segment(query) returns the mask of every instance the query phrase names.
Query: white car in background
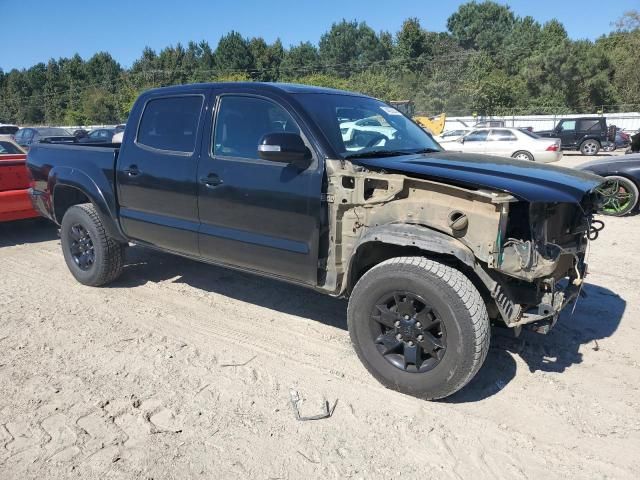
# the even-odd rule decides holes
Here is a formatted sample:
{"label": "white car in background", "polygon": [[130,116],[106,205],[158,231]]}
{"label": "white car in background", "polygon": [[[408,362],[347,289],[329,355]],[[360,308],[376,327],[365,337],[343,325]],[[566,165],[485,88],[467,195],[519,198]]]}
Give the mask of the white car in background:
{"label": "white car in background", "polygon": [[122,143],[123,139],[124,131],[120,131],[120,132],[114,134],[111,140],[111,143]]}
{"label": "white car in background", "polygon": [[554,138],[542,138],[533,133],[523,129],[513,128],[481,128],[474,129],[456,142],[445,143],[441,146],[447,150],[500,156],[544,163],[549,163],[558,161],[562,158],[561,143],[560,139]]}
{"label": "white car in background", "polygon": [[445,131],[439,135],[435,135],[434,138],[438,143],[442,144],[459,140],[460,138],[469,133],[473,129],[469,128],[461,127],[459,128]]}
{"label": "white car in background", "polygon": [[[387,123],[384,117],[376,115],[364,118],[354,121],[344,122],[340,123],[340,128],[343,141],[349,150],[351,145],[359,148],[366,147],[368,143],[373,142],[392,139],[395,135],[396,129]],[[384,136],[384,139],[380,136]]]}

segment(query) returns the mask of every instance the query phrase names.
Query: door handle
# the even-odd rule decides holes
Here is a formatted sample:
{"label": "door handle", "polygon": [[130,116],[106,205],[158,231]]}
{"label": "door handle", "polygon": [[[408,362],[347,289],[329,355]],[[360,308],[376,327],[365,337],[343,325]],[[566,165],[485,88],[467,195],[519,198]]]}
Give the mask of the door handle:
{"label": "door handle", "polygon": [[141,173],[137,166],[138,165],[130,165],[128,168],[123,170],[128,176],[133,177],[138,175]]}
{"label": "door handle", "polygon": [[202,183],[205,187],[210,188],[214,188],[218,186],[223,183],[223,182],[218,175],[214,174],[209,174],[209,175],[200,179],[200,183]]}

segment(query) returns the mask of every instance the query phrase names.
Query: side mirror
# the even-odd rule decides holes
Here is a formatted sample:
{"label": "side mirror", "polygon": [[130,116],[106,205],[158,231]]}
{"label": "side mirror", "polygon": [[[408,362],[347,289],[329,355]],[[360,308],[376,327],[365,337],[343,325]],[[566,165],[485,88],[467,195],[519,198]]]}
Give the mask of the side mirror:
{"label": "side mirror", "polygon": [[459,143],[464,144],[465,140],[464,137],[465,136],[461,137],[456,141]]}
{"label": "side mirror", "polygon": [[311,152],[307,147],[299,134],[282,132],[280,133],[270,133],[263,136],[258,146],[258,154],[259,158],[270,161],[282,163],[293,164],[304,169],[309,165],[311,158]]}

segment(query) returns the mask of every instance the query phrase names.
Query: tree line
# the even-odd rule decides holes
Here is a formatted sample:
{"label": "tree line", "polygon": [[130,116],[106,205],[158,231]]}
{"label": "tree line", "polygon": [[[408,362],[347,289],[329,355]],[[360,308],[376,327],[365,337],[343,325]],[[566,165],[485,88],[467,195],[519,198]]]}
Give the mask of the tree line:
{"label": "tree line", "polygon": [[640,14],[636,11],[626,12],[608,34],[594,41],[570,39],[563,25],[555,19],[541,25],[531,17],[516,16],[509,7],[491,1],[465,3],[447,20],[447,32],[430,32],[423,28],[418,18],[408,18],[397,33],[376,32],[364,22],[342,20],[333,24],[316,45],[306,41],[286,49],[279,39],[270,44],[260,37],[246,38],[234,31],[222,36],[214,50],[207,41],[166,47],[158,53],[147,47],[129,69],[123,68],[108,52],[100,52],[85,61],[77,54],[70,58],[53,59],[22,70],[0,71],[0,121],[22,124],[57,124],[76,125],[124,122],[137,95],[147,88],[184,83],[218,81],[285,81],[354,90],[386,100],[412,100],[419,112],[426,114],[445,112],[451,115],[493,115],[563,113],[592,113],[604,108],[637,110],[640,103],[640,71],[636,57],[640,49]]}

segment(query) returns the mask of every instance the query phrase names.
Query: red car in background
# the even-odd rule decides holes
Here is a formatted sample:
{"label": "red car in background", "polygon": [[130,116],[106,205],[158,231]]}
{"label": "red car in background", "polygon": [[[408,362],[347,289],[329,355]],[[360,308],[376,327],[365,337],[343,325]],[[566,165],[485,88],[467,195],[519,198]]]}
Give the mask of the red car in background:
{"label": "red car in background", "polygon": [[0,222],[31,218],[40,216],[32,207],[28,191],[30,187],[30,177],[26,165],[26,152],[14,142],[4,138],[0,140]]}

